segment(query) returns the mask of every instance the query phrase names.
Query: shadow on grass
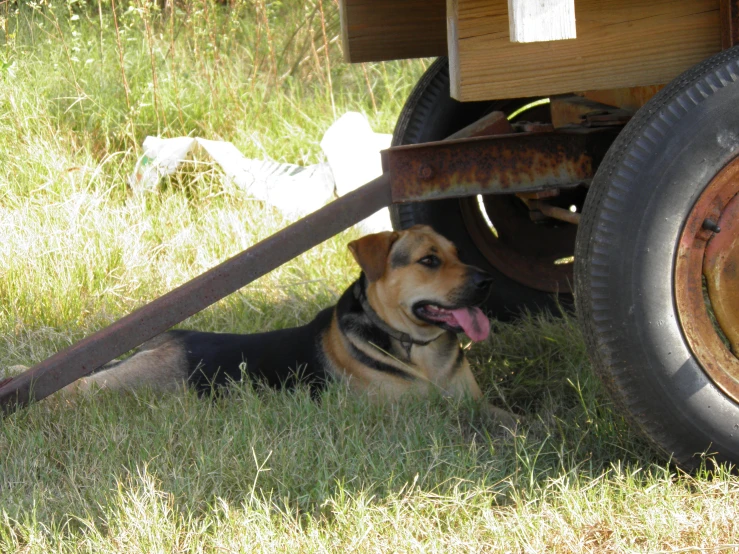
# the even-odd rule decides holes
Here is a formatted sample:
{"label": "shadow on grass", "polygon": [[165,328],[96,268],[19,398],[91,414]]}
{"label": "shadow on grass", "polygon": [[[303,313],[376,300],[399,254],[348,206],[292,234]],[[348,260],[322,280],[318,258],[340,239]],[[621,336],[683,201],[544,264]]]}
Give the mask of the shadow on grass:
{"label": "shadow on grass", "polygon": [[[285,391],[257,390],[250,385],[238,387],[228,396],[213,400],[201,399],[191,392],[163,396],[150,390],[124,396],[102,392],[72,401],[48,400],[4,420],[0,432],[0,504],[11,517],[22,520],[32,512],[38,521],[77,526],[77,517],[103,523],[125,488],[136,486],[145,472],[182,512],[197,515],[208,511],[218,498],[233,506],[267,500],[270,506],[314,517],[322,515],[335,496],[363,494],[377,501],[410,487],[440,495],[483,488],[494,505],[529,499],[548,483],[559,478],[596,479],[612,466],[644,467],[661,461],[614,410],[590,370],[574,319],[529,316],[514,324],[496,324],[490,340],[473,346],[467,354],[490,401],[520,414],[524,420],[516,430],[505,430],[477,415],[473,405],[438,398],[412,399],[394,405],[377,406],[351,395],[342,385],[332,385],[317,403],[306,390]],[[313,306],[288,301],[273,309],[288,326]],[[215,324],[244,318],[250,312],[237,305],[232,311],[209,314]],[[314,299],[313,304],[330,304],[329,297]]]}

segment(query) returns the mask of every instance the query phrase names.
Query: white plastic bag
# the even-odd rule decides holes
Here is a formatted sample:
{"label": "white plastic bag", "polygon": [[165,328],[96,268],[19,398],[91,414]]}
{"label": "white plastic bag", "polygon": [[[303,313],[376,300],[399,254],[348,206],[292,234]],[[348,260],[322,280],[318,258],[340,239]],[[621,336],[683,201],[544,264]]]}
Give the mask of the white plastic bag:
{"label": "white plastic bag", "polygon": [[[347,112],[325,132],[321,146],[329,162],[305,166],[246,158],[232,143],[189,137],[164,138],[149,136],[143,142],[144,153],[138,161],[128,183],[137,194],[154,191],[162,177],[174,174],[182,164],[192,158],[210,161],[220,167],[228,181],[255,198],[264,201],[280,210],[289,219],[294,220],[313,212],[332,200],[355,189],[382,174],[380,150],[389,147],[391,136],[373,133],[365,116],[356,112]],[[391,229],[389,212],[385,209],[357,224],[364,232],[376,232]]]}

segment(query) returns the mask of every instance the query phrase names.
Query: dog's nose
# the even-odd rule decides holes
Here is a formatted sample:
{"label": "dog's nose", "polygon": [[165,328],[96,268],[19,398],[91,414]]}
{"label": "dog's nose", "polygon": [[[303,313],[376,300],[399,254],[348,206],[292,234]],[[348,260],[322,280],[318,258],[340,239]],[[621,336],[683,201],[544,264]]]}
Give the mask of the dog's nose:
{"label": "dog's nose", "polygon": [[475,270],[472,276],[472,281],[473,285],[480,289],[487,289],[492,285],[493,281],[491,275],[483,271]]}

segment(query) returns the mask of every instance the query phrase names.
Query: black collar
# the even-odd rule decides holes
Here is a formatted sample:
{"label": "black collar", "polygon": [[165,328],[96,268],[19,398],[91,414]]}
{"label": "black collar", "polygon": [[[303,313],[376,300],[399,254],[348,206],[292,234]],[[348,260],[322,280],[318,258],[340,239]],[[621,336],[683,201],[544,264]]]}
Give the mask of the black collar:
{"label": "black collar", "polygon": [[355,298],[359,301],[364,312],[375,326],[399,342],[404,349],[409,359],[412,345],[418,345],[422,346],[427,345],[435,341],[439,337],[426,341],[422,341],[415,339],[408,334],[395,329],[385,322],[374,310],[370,305],[367,298],[364,283],[364,276],[355,282],[353,289]]}

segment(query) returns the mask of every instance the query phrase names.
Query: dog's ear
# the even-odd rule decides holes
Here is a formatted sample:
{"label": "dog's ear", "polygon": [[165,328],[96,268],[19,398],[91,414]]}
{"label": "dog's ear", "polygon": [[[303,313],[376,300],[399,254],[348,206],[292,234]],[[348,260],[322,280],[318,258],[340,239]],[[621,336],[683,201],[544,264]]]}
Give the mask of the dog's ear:
{"label": "dog's ear", "polygon": [[348,246],[355,259],[371,283],[381,278],[384,273],[387,260],[390,250],[394,242],[399,238],[399,233],[387,231],[380,233],[365,236],[360,239],[350,242]]}

